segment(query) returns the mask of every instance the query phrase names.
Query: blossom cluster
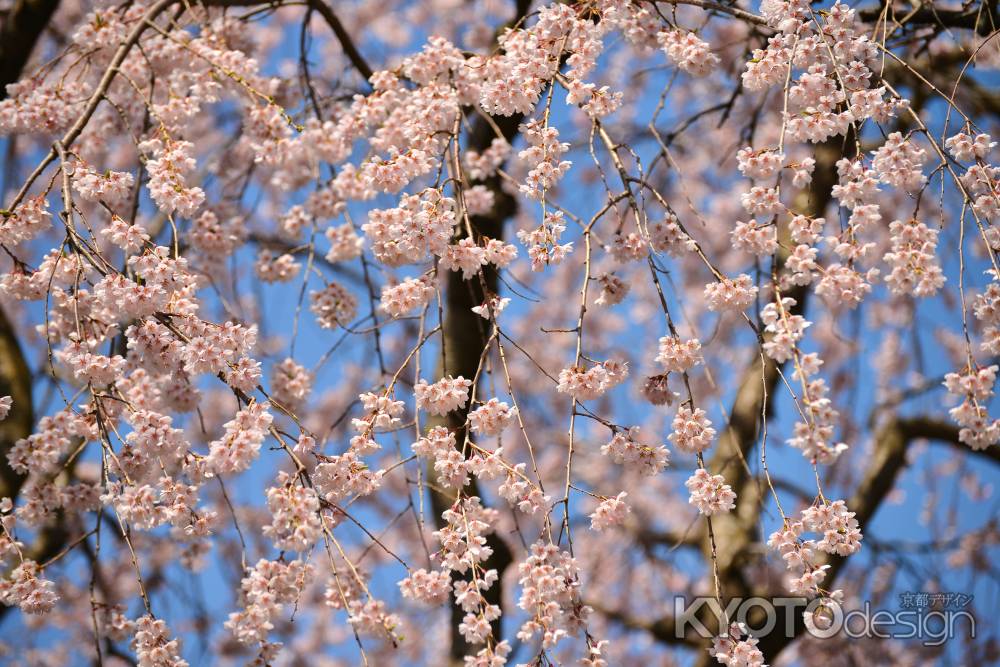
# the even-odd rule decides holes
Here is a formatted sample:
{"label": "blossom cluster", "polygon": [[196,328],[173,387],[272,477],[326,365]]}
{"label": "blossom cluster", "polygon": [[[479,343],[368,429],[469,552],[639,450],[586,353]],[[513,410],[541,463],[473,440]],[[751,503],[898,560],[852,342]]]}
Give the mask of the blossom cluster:
{"label": "blossom cluster", "polygon": [[469,398],[469,389],[473,382],[461,376],[455,377],[447,376],[430,385],[422,379],[414,387],[414,394],[418,408],[423,409],[434,415],[445,415],[450,412],[466,405]]}
{"label": "blossom cluster", "polygon": [[[854,513],[848,510],[843,500],[811,506],[802,511],[800,520],[786,519],[783,527],[771,534],[767,545],[780,553],[790,574],[790,590],[793,594],[814,597],[819,595],[830,565],[824,562],[818,551],[833,555],[846,556],[855,553],[860,549],[862,536]],[[805,532],[813,532],[823,536],[820,540],[801,538]]]}
{"label": "blossom cluster", "polygon": [[703,468],[699,468],[685,483],[690,495],[689,503],[697,507],[701,514],[709,516],[730,511],[735,507],[736,495],[725,481],[723,475],[714,475]]}
{"label": "blossom cluster", "polygon": [[950,416],[960,425],[959,440],[975,450],[984,449],[1000,441],[1000,421],[990,417],[984,402],[993,395],[997,372],[1000,368],[996,364],[986,367],[968,369],[962,374],[951,372],[945,376],[944,385],[951,394],[962,398],[962,402],[950,410]]}
{"label": "blossom cluster", "polygon": [[570,395],[574,400],[581,401],[593,400],[603,395],[610,389],[622,383],[628,375],[628,363],[615,360],[609,360],[600,364],[594,365],[588,369],[577,366],[561,369],[558,378],[558,391]]}
{"label": "blossom cluster", "polygon": [[601,453],[611,458],[615,463],[633,468],[642,475],[651,476],[660,473],[669,463],[669,452],[665,446],[644,444],[640,439],[640,426],[615,432],[610,441],[601,448]]}

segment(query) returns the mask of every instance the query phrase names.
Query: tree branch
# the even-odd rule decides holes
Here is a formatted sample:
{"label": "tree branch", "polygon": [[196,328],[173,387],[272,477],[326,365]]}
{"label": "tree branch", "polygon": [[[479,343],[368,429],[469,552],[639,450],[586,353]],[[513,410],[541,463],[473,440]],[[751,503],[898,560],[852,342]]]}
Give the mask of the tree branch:
{"label": "tree branch", "polygon": [[31,434],[34,423],[31,372],[21,349],[18,338],[4,309],[0,307],[0,396],[12,396],[13,405],[6,418],[0,422],[0,498],[15,497],[23,482],[24,478],[11,469],[7,460],[7,454],[18,440],[26,438]]}
{"label": "tree branch", "polygon": [[8,98],[7,86],[19,80],[38,40],[50,21],[59,4],[59,0],[17,0],[7,14],[0,29],[0,101]]}
{"label": "tree branch", "polygon": [[678,637],[675,630],[676,624],[674,617],[667,616],[651,621],[640,619],[618,610],[608,608],[594,602],[587,602],[595,611],[611,621],[619,624],[629,630],[646,632],[659,642],[671,645],[682,645],[691,648],[699,649],[703,647],[704,641],[695,631],[695,624],[687,623],[685,635]]}
{"label": "tree branch", "polygon": [[961,29],[972,30],[983,36],[991,35],[997,28],[997,16],[995,7],[983,2],[978,8],[974,6],[966,9],[941,9],[934,7],[932,3],[918,2],[913,10],[899,14],[891,5],[861,10],[857,14],[861,20],[870,23],[886,22],[898,28],[906,29],[910,28],[933,27],[943,29]]}
{"label": "tree branch", "polygon": [[309,5],[323,17],[337,38],[345,54],[357,70],[367,81],[372,77],[373,71],[354,43],[351,37],[330,6],[322,0],[309,0]]}
{"label": "tree branch", "polygon": [[[307,0],[307,5],[321,15],[333,32],[340,44],[345,54],[361,75],[367,80],[371,78],[373,71],[371,67],[355,45],[352,38],[330,6],[322,0]],[[263,0],[202,0],[203,5],[213,7],[248,7],[266,5],[272,5],[279,8],[283,3],[279,0],[273,1]]]}
{"label": "tree branch", "polygon": [[[907,449],[913,441],[925,439],[954,444],[958,444],[958,429],[952,425],[927,417],[895,418],[885,424],[876,434],[874,450],[867,460],[865,475],[847,503],[848,508],[855,513],[857,519],[863,530],[891,491],[907,462]],[[773,661],[780,652],[806,629],[800,611],[794,611],[794,632],[791,637],[782,632],[774,632],[761,638],[759,646],[768,661]],[[843,557],[829,555],[819,565],[830,564],[824,586],[831,590],[847,559]],[[779,618],[776,627],[785,627],[783,618]],[[985,454],[995,459],[996,454]],[[782,608],[779,615],[788,610]],[[987,453],[989,449],[976,453]]]}

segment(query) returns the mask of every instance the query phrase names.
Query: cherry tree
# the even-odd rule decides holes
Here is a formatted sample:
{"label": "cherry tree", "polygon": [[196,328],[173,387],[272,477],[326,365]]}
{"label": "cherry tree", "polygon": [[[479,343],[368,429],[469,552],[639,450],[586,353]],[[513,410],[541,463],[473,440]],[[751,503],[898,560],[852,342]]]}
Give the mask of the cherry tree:
{"label": "cherry tree", "polygon": [[[995,610],[1000,425],[993,399],[1000,349],[1000,170],[997,11],[996,3],[643,0],[562,1],[332,0],[12,0],[0,26],[0,129],[5,147],[0,228],[0,656],[19,665],[426,665],[913,664],[945,657],[967,665],[996,660],[996,627],[944,647],[897,639],[816,635],[832,607],[963,585],[980,620]],[[777,609],[777,630],[757,632],[762,616],[734,617],[730,601],[795,596],[811,607]],[[678,619],[676,600],[713,601]]]}

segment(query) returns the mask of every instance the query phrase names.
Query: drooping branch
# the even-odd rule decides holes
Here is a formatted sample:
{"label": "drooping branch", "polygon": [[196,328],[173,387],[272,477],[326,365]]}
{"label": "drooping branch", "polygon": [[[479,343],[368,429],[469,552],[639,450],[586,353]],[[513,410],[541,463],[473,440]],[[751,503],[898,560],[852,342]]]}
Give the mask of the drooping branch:
{"label": "drooping branch", "polygon": [[[481,280],[466,280],[461,271],[448,271],[446,276],[444,321],[442,325],[442,339],[443,352],[437,377],[460,375],[468,379],[475,378],[485,349],[489,342],[488,322],[471,310],[487,301],[487,293],[498,293],[499,279],[495,266],[483,266]],[[473,235],[503,240],[505,222],[517,213],[517,200],[502,188],[500,175],[494,174],[481,183],[494,195],[493,208],[486,214],[469,216]],[[522,119],[520,113],[489,120],[479,114],[473,118],[464,149],[482,153],[498,134],[509,143],[513,142]],[[481,566],[497,571],[499,581],[483,594],[486,603],[502,608],[503,575],[513,562],[513,555],[506,543],[493,532],[486,539],[493,553]],[[459,630],[465,614],[461,606],[454,602],[451,606],[451,628],[450,661],[455,666],[464,664],[464,657],[474,649]],[[431,503],[439,528],[443,523],[442,514],[454,504],[456,497],[442,489],[433,466],[428,466],[428,477],[431,481]],[[456,442],[463,443],[467,436],[467,417],[471,404],[442,418],[429,420],[428,426],[443,425],[455,432]],[[524,19],[531,2],[517,0],[515,17],[507,24],[512,27]],[[480,496],[477,481],[472,477],[464,490],[467,495]],[[502,617],[492,622],[492,634],[499,641],[502,636]],[[460,222],[459,240],[468,236],[468,232]]]}
{"label": "drooping branch", "polygon": [[[958,440],[958,428],[952,425],[929,417],[896,417],[884,424],[875,435],[873,451],[866,460],[865,474],[847,503],[863,529],[874,516],[894,487],[899,476],[906,467],[908,450],[911,444],[920,440],[938,441],[965,447]],[[759,647],[769,661],[773,661],[781,651],[805,631],[805,625],[799,609],[793,619],[794,633],[773,632],[761,638]],[[831,591],[847,560],[844,556],[825,555],[825,559],[817,565],[830,565],[823,586]],[[997,460],[996,447],[978,452],[967,450]],[[785,627],[786,618],[779,618],[777,627]],[[780,613],[786,613],[788,609],[782,609]]]}
{"label": "drooping branch", "polygon": [[[716,558],[724,597],[742,596],[752,587],[742,573],[754,551],[750,546],[759,541],[758,530],[762,499],[758,482],[750,473],[748,466],[761,435],[762,420],[772,412],[782,366],[755,350],[754,356],[743,373],[726,428],[722,431],[709,467],[714,473],[723,474],[737,496],[736,507],[732,512],[713,517],[713,525],[716,536]],[[823,216],[831,200],[831,190],[836,181],[836,162],[846,153],[840,140],[818,145],[813,153],[816,163],[812,184],[797,196],[792,208],[795,212],[814,217]],[[797,287],[782,295],[795,299],[794,311],[800,313],[805,309],[808,292],[805,287]],[[701,545],[707,563],[712,561],[712,546],[706,537]],[[774,273],[780,272],[786,256],[782,250]]]}
{"label": "drooping branch", "polygon": [[[492,293],[498,292],[498,274],[493,266],[483,268],[483,281],[465,280],[461,271],[448,271],[446,277],[444,322],[442,332],[443,354],[437,377],[460,375],[468,379],[475,378],[484,349],[488,344],[488,322],[471,310],[486,300],[483,285]],[[504,222],[516,213],[516,200],[500,188],[499,177],[493,176],[484,183],[495,195],[494,207],[488,214],[470,217],[474,233],[493,238],[502,239]],[[513,556],[506,544],[495,533],[488,535],[487,544],[494,552],[482,565],[487,569],[496,569],[501,578],[512,562]],[[460,605],[452,604],[451,659],[457,666],[472,649],[458,629],[465,614]],[[428,467],[428,476],[432,483],[431,500],[436,519],[441,526],[442,514],[454,504],[456,495],[444,491],[439,484],[433,466]],[[427,426],[444,425],[456,434],[456,442],[463,443],[466,437],[468,406],[450,413],[446,417],[430,420]],[[469,149],[481,151],[490,145],[492,129],[486,122],[476,122],[469,137]],[[514,139],[520,117],[501,118],[498,124],[508,142]],[[501,605],[502,584],[498,583],[483,594],[488,604]],[[469,495],[479,495],[478,485],[473,478],[464,490]],[[500,619],[493,623],[493,636],[502,637]]]}

